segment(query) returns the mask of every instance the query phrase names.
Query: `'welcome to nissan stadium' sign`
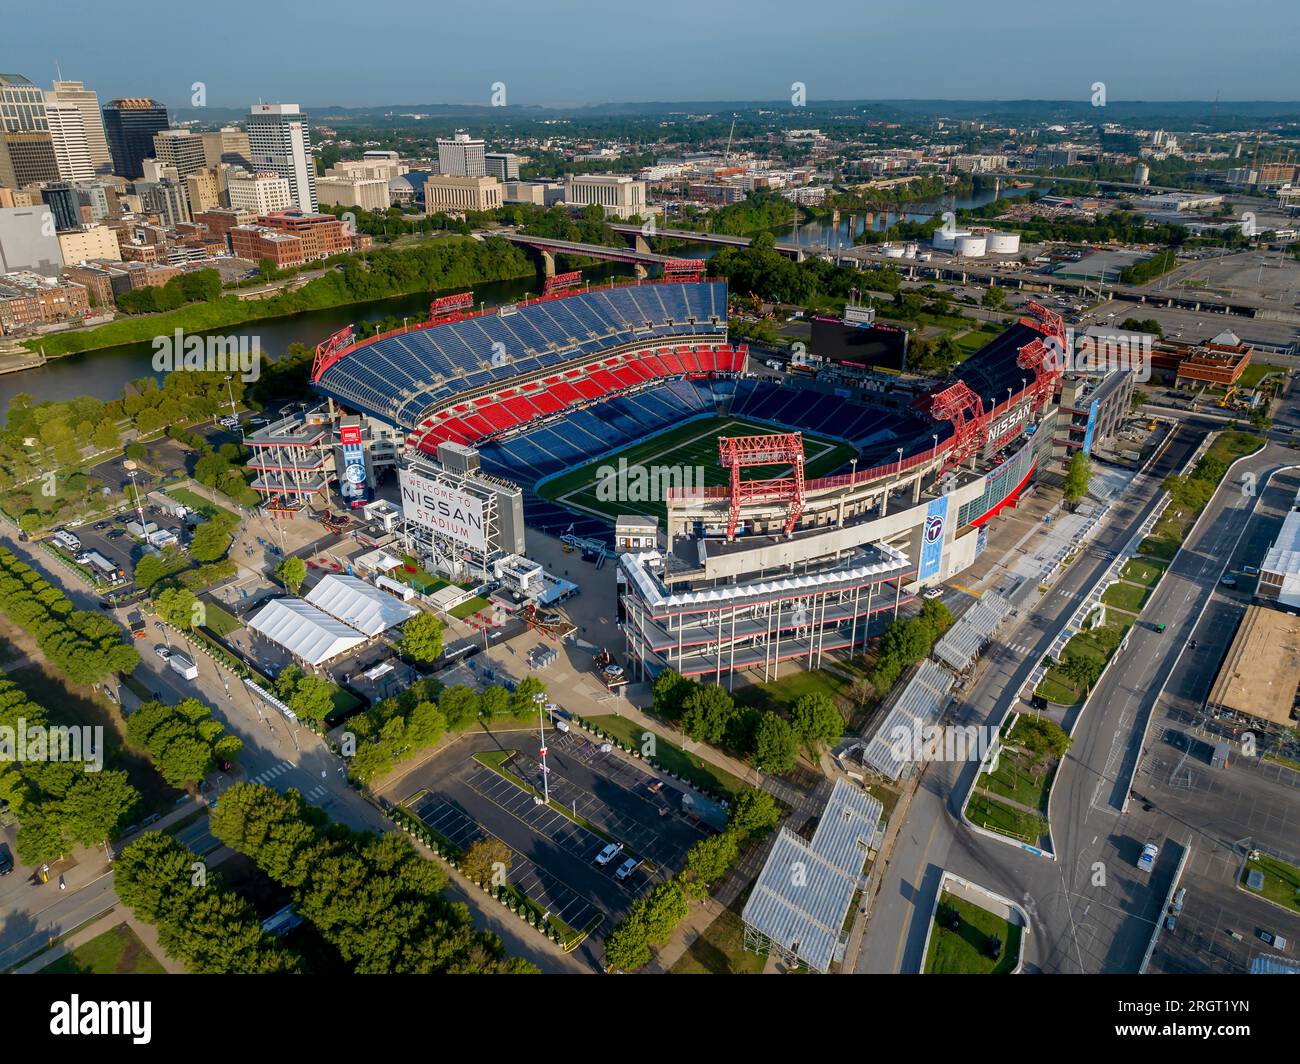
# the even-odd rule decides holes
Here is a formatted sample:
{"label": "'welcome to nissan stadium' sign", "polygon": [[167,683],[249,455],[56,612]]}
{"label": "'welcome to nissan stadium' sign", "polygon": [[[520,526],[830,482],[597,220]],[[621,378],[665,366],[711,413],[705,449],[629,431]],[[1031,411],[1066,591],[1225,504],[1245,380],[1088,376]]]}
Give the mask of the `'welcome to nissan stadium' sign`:
{"label": "'welcome to nissan stadium' sign", "polygon": [[407,470],[399,470],[403,511],[406,518],[434,532],[481,551],[486,549],[484,502],[467,494],[447,482],[424,477]]}

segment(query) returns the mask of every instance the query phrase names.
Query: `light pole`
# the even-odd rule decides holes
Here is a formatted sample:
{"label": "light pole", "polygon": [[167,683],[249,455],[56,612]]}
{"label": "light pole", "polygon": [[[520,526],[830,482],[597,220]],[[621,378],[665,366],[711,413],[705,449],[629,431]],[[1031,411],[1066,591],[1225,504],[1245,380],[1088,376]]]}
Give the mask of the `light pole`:
{"label": "light pole", "polygon": [[897,447],[897,452],[898,456],[896,473],[901,473],[903,453],[904,447]]}
{"label": "light pole", "polygon": [[548,769],[546,761],[547,751],[545,732],[544,710],[546,699],[542,691],[533,695],[533,699],[538,708],[539,718],[539,725],[541,770],[543,786],[544,802],[549,804],[549,792]]}
{"label": "light pole", "polygon": [[932,434],[932,462],[937,456],[937,450],[938,434]]}
{"label": "light pole", "polygon": [[135,462],[128,459],[123,463],[131,482],[142,536],[143,536],[145,521],[142,506],[139,499],[138,488],[136,480],[138,473]]}
{"label": "light pole", "polygon": [[228,387],[228,394],[231,410],[231,417],[234,418],[236,417],[235,403],[233,397],[232,374],[226,374],[224,378]]}

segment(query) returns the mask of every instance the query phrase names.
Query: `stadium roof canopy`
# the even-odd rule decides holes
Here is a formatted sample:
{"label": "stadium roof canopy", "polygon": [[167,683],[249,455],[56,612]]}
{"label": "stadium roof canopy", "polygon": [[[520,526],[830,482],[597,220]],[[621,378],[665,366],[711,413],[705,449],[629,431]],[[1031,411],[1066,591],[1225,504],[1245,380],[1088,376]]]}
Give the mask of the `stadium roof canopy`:
{"label": "stadium roof canopy", "polygon": [[842,955],[843,924],[863,875],[869,848],[876,846],[884,805],[877,799],[841,778],[836,783],[810,843],[782,827],[742,913],[748,931],[756,932],[783,953],[824,974]]}
{"label": "stadium roof canopy", "polygon": [[927,658],[909,681],[875,729],[862,754],[863,763],[895,782],[911,759],[910,752],[923,739],[922,730],[936,723],[948,701],[954,677],[947,669]]}
{"label": "stadium roof canopy", "polygon": [[307,602],[369,637],[374,637],[414,616],[418,609],[354,576],[327,574],[306,597]]}
{"label": "stadium roof canopy", "polygon": [[278,599],[270,602],[257,613],[248,624],[249,628],[281,646],[296,658],[313,665],[328,661],[367,641],[361,633],[312,605],[300,599]]}
{"label": "stadium roof canopy", "polygon": [[990,640],[1011,609],[1011,603],[997,593],[989,593],[984,595],[971,607],[962,616],[938,642],[934,649],[934,656],[958,672],[965,669]]}

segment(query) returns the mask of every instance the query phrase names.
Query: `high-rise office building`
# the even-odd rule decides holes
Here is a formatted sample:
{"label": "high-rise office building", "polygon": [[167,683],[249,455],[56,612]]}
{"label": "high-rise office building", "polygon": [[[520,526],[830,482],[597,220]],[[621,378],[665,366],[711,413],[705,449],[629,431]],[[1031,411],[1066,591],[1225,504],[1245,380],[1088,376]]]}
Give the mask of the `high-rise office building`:
{"label": "high-rise office building", "polygon": [[154,135],[168,128],[169,124],[166,108],[156,101],[146,98],[123,98],[110,101],[103,109],[104,126],[113,164],[113,173],[134,180],[143,176],[143,159],[154,157]]}
{"label": "high-rise office building", "polygon": [[259,215],[290,209],[293,205],[292,195],[288,181],[273,171],[254,174],[232,174],[227,181],[227,191],[230,206],[232,210],[253,212]]}
{"label": "high-rise office building", "polygon": [[49,129],[43,92],[27,78],[17,74],[0,74],[0,184],[15,189],[31,183],[58,180],[59,174]]}
{"label": "high-rise office building", "polygon": [[105,132],[103,117],[96,92],[85,88],[81,81],[54,81],[52,91],[46,93],[47,107],[51,98],[62,104],[71,104],[81,111],[91,163],[96,173],[110,173],[112,166],[112,160]]}
{"label": "high-rise office building", "polygon": [[224,127],[219,131],[201,133],[205,155],[205,168],[215,169],[223,162],[251,169],[251,151],[247,132],[233,127]]}
{"label": "high-rise office building", "polygon": [[166,177],[156,181],[136,181],[135,188],[145,212],[158,215],[161,225],[172,229],[182,223],[192,221],[192,216],[185,186],[173,178]]}
{"label": "high-rise office building", "polygon": [[83,112],[76,106],[47,96],[46,112],[59,178],[65,181],[75,181],[88,180],[95,175],[87,137]]}
{"label": "high-rise office building", "polygon": [[518,180],[520,156],[510,153],[494,152],[485,154],[486,175],[495,177],[502,182]]}
{"label": "high-rise office building", "polygon": [[173,166],[180,178],[199,173],[206,169],[206,161],[203,141],[201,137],[187,130],[168,129],[155,134],[153,138],[154,156],[162,165]]}
{"label": "high-rise office building", "polygon": [[468,134],[457,132],[452,139],[439,138],[437,142],[439,173],[450,176],[481,177],[486,176],[485,145],[482,139],[471,138]]}
{"label": "high-rise office building", "polygon": [[69,182],[47,182],[41,189],[42,201],[47,205],[53,215],[56,229],[61,230],[80,228],[81,222],[79,200],[75,190]]}
{"label": "high-rise office building", "polygon": [[316,214],[318,207],[316,184],[315,163],[311,153],[310,135],[306,119],[296,104],[256,104],[251,107],[247,125],[248,140],[254,168],[259,171],[275,171],[288,182],[294,205],[303,213]]}

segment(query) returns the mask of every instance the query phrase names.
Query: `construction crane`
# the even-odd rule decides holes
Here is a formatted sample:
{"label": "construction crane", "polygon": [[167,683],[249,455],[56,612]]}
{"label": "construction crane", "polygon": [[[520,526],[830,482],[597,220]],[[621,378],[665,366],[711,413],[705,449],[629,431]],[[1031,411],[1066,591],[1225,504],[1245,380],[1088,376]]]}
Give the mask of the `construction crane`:
{"label": "construction crane", "polygon": [[733,118],[730,129],[726,149],[724,155],[724,167],[730,167],[730,158],[734,134],[735,123],[738,116],[733,112]]}

